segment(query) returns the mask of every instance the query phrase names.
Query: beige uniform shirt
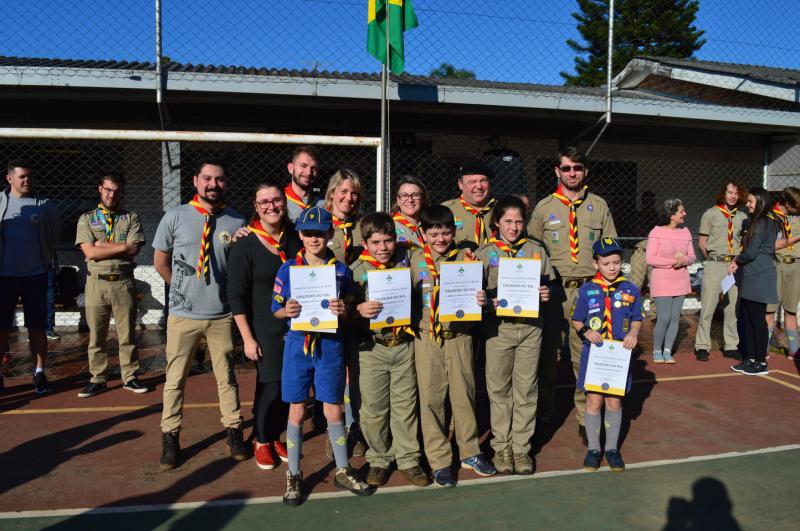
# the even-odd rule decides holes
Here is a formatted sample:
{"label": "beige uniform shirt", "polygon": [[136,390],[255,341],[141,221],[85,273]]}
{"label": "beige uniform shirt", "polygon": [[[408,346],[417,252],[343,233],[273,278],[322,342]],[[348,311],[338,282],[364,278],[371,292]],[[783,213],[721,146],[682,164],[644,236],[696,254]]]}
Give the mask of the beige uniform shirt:
{"label": "beige uniform shirt", "polygon": [[448,207],[452,212],[454,216],[456,232],[454,241],[456,245],[467,240],[474,242],[478,245],[485,243],[492,235],[490,224],[493,208],[486,212],[483,217],[484,225],[483,235],[480,241],[476,241],[476,216],[466,211],[458,198],[446,201],[442,205]]}
{"label": "beige uniform shirt", "polygon": [[563,278],[591,277],[596,273],[592,261],[592,245],[602,237],[616,237],[617,235],[612,216],[604,199],[588,191],[585,199],[576,210],[578,233],[578,262],[574,263],[571,258],[569,231],[569,208],[551,194],[543,199],[536,205],[527,229],[528,235],[543,242],[553,266]]}
{"label": "beige uniform shirt", "polygon": [[418,233],[412,230],[401,223],[395,220],[395,228],[397,236],[397,244],[406,247],[409,251],[414,248],[421,248],[424,244]]}
{"label": "beige uniform shirt", "polygon": [[[369,300],[368,279],[368,271],[378,269],[368,262],[364,260],[357,259],[350,267],[353,275],[353,304],[354,312],[357,305]],[[406,333],[398,329],[395,332],[395,327],[386,327],[381,329],[369,330],[369,320],[357,314],[355,330],[360,338],[367,338],[374,336],[386,340],[392,339],[395,335]],[[407,262],[403,260],[398,263],[396,261],[393,269],[407,267]]]}
{"label": "beige uniform shirt", "polygon": [[362,240],[359,221],[354,219],[353,222],[353,227],[350,228],[352,235],[352,247],[349,251],[349,260],[345,257],[344,236],[343,230],[333,227],[333,238],[328,242],[328,246],[334,254],[337,260],[348,266],[357,259],[358,254],[353,252],[353,248],[362,246]]}
{"label": "beige uniform shirt", "polygon": [[[791,256],[796,258],[800,258],[800,243],[795,243],[790,250],[788,247],[776,251],[776,255],[781,256]],[[800,234],[800,215],[788,216],[791,233],[793,237]],[[781,231],[779,238],[783,239],[787,236]],[[776,225],[782,227],[782,222],[778,219]]]}
{"label": "beige uniform shirt", "polygon": [[742,223],[747,217],[745,213],[740,209],[733,217],[733,252],[729,251],[728,240],[728,218],[715,206],[706,210],[701,218],[698,234],[702,236],[708,236],[706,247],[708,256],[715,256],[738,255],[741,250],[741,235]]}
{"label": "beige uniform shirt", "polygon": [[[412,315],[412,324],[416,322],[421,335],[428,335],[430,327],[431,298],[434,284],[433,278],[429,270],[422,250],[413,250],[409,257],[412,279],[413,298],[416,306],[419,310],[415,313],[420,317],[417,321]],[[475,322],[442,322],[442,329],[463,333],[469,331],[473,326]],[[436,270],[439,271],[439,264],[444,261],[444,257],[435,251],[431,250]],[[466,251],[462,249],[452,261],[466,261]]]}
{"label": "beige uniform shirt", "polygon": [[[113,223],[113,243],[120,243],[145,242],[144,235],[137,213],[121,210]],[[99,212],[95,209],[84,214],[78,219],[75,245],[79,247],[84,243],[93,243],[99,241],[107,241],[105,228]],[[89,260],[86,267],[90,273],[101,274],[131,274],[135,266],[134,259],[120,257],[99,261]]]}
{"label": "beige uniform shirt", "polygon": [[[483,262],[484,276],[484,283],[488,298],[495,298],[498,284],[498,278],[499,262],[500,258],[509,258],[508,253],[502,250],[493,243],[489,243],[480,247],[475,253],[477,259]],[[550,261],[544,249],[536,241],[528,240],[515,255],[514,258],[534,258],[538,257],[542,260],[541,267],[542,284],[543,284],[554,278],[554,272]]]}

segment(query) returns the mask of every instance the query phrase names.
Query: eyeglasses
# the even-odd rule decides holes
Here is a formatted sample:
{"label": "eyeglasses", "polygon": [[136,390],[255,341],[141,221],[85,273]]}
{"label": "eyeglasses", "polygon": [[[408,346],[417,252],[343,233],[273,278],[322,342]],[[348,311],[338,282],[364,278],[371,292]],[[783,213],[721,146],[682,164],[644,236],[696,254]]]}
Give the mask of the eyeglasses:
{"label": "eyeglasses", "polygon": [[560,171],[565,173],[570,171],[573,170],[576,172],[582,172],[586,169],[585,168],[583,164],[577,164],[573,165],[563,165],[559,167]]}
{"label": "eyeglasses", "polygon": [[284,198],[276,198],[278,199],[269,200],[255,201],[255,205],[260,208],[266,208],[270,206],[275,207],[280,206],[284,204]]}
{"label": "eyeglasses", "polygon": [[120,189],[113,189],[105,187],[101,187],[101,190],[105,193],[110,195],[111,194],[117,194],[122,192],[122,190]]}
{"label": "eyeglasses", "polygon": [[411,199],[418,200],[422,199],[422,193],[402,193],[397,195],[399,201],[407,201]]}

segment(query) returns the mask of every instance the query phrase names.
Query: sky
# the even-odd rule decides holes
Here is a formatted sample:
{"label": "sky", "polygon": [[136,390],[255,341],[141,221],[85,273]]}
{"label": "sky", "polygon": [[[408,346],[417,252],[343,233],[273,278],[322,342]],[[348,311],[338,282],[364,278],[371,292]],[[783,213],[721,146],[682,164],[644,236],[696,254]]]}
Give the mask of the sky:
{"label": "sky", "polygon": [[[372,72],[379,71],[379,63],[366,52],[366,0],[162,0],[164,54],[182,63]],[[567,38],[580,39],[572,13],[578,9],[576,0],[413,0],[420,26],[406,33],[406,72],[425,75],[444,61],[474,71],[479,79],[550,84],[562,84],[561,71],[573,72],[573,53],[566,45]],[[154,0],[28,0],[0,2],[0,20],[5,21],[0,55],[10,56],[141,61],[155,61]],[[796,0],[701,0],[696,26],[706,31],[707,44],[695,55],[699,59],[800,69],[800,33],[795,29]]]}

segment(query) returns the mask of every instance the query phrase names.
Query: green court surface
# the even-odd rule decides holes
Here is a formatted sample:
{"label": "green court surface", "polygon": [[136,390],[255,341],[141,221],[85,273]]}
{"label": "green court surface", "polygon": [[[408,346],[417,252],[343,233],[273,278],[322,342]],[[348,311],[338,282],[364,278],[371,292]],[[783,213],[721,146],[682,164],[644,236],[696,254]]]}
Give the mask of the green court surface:
{"label": "green court surface", "polygon": [[637,465],[620,474],[607,471],[548,473],[534,478],[476,481],[450,489],[427,488],[410,491],[388,491],[366,498],[331,493],[312,498],[300,507],[291,508],[273,500],[218,500],[199,507],[163,509],[145,508],[101,508],[112,513],[15,518],[5,512],[0,520],[0,530],[50,529],[55,530],[107,529],[115,531],[157,529],[172,530],[229,529],[234,530],[275,529],[367,530],[374,529],[585,529],[729,530],[736,529],[794,530],[800,528],[800,507],[797,496],[800,474],[800,450],[795,446],[791,449],[742,454],[724,457]]}

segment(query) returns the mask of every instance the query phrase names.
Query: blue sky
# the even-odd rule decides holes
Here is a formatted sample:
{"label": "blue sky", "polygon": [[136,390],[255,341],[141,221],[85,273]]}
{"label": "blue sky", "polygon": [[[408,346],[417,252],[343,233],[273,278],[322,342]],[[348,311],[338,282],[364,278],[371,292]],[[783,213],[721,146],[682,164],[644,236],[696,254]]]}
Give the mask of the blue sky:
{"label": "blue sky", "polygon": [[[375,72],[380,66],[366,51],[366,0],[163,0],[164,53],[178,62],[356,71]],[[420,26],[406,34],[406,66],[409,73],[424,74],[444,61],[475,71],[480,79],[561,84],[560,70],[572,71],[573,54],[564,42],[569,38],[579,38],[571,13],[578,8],[575,0],[414,0]],[[0,19],[5,22],[1,55],[87,59],[104,59],[154,61],[153,0],[28,0],[1,2]],[[706,31],[707,44],[695,55],[701,59],[800,68],[800,32],[796,32],[796,0],[702,0],[697,25]]]}

